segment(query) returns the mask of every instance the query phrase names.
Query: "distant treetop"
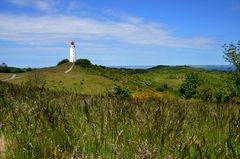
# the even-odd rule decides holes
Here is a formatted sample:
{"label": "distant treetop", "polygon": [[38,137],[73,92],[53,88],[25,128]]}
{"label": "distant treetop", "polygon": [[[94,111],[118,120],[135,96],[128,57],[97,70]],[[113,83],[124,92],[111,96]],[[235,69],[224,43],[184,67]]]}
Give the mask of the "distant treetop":
{"label": "distant treetop", "polygon": [[3,62],[0,66],[3,67],[7,67],[7,64]]}
{"label": "distant treetop", "polygon": [[232,64],[236,67],[239,72],[240,70],[240,39],[237,44],[229,43],[231,44],[226,44],[223,46],[224,50],[224,56],[225,60]]}
{"label": "distant treetop", "polygon": [[91,66],[92,64],[90,60],[86,59],[77,59],[75,63],[76,65],[85,66]]}

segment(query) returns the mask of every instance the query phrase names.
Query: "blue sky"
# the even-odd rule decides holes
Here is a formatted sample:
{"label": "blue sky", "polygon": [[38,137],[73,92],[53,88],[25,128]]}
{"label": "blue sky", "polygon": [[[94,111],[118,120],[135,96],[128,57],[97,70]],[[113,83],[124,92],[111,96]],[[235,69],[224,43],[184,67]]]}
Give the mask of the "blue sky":
{"label": "blue sky", "polygon": [[56,65],[59,60],[69,57],[69,44],[71,40],[75,40],[77,52],[77,58],[87,58],[96,64],[110,66],[153,65],[206,65],[229,64],[224,61],[222,45],[225,43],[236,43],[240,38],[240,0],[177,0],[100,0],[0,0],[0,62],[6,62],[9,66],[26,67],[44,67]]}

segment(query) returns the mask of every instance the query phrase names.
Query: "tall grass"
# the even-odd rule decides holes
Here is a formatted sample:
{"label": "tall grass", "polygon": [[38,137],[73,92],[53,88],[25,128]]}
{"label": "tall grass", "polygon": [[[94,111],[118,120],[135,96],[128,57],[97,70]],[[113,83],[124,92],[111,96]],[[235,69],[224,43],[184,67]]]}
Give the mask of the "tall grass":
{"label": "tall grass", "polygon": [[[0,82],[0,133],[4,138],[5,142],[1,142],[1,147],[4,147],[5,151],[4,156],[7,158],[240,158],[240,106],[231,104],[197,103],[150,99],[152,100],[134,100],[126,98],[119,98],[103,96],[88,96],[75,93],[55,91],[51,91],[42,87],[22,86]],[[0,154],[0,158],[4,155]]]}

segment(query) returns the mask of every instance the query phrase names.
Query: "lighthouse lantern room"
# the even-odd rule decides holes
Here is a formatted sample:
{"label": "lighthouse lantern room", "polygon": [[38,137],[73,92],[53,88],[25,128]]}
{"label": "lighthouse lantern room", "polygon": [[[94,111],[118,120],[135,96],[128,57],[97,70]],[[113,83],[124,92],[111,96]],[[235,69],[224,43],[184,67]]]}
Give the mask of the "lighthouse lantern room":
{"label": "lighthouse lantern room", "polygon": [[74,63],[76,61],[75,52],[75,45],[73,41],[71,41],[70,44],[70,57],[69,61],[72,63]]}

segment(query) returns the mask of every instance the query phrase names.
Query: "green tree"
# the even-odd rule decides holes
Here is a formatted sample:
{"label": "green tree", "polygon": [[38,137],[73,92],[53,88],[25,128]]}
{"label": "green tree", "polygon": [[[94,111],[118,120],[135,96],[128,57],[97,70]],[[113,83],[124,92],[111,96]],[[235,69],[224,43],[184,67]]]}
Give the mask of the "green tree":
{"label": "green tree", "polygon": [[179,89],[179,93],[181,97],[182,96],[186,98],[190,98],[194,97],[197,91],[197,88],[200,86],[201,82],[200,76],[199,73],[196,73],[192,72],[187,74],[186,73],[186,77],[185,79],[181,85]]}
{"label": "green tree", "polygon": [[232,96],[240,96],[240,42],[239,40],[237,44],[235,44],[231,43],[227,45],[226,43],[223,47],[224,49],[224,56],[225,60],[234,65],[237,69],[237,71],[231,73],[230,79],[228,84],[231,88]]}
{"label": "green tree", "polygon": [[240,42],[239,40],[237,44],[229,43],[231,44],[226,44],[223,46],[224,50],[224,56],[225,60],[232,64],[236,67],[239,72],[240,70]]}

